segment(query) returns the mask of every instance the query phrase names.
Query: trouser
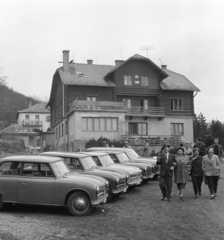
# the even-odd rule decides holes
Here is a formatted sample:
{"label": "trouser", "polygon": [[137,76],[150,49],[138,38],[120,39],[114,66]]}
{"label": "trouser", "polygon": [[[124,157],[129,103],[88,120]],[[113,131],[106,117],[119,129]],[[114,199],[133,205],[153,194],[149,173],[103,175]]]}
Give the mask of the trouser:
{"label": "trouser", "polygon": [[203,176],[197,176],[191,175],[192,182],[195,195],[196,195],[199,193],[197,192],[201,192],[201,187],[203,180]]}
{"label": "trouser", "polygon": [[217,189],[218,185],[219,176],[206,176],[208,184],[208,187],[211,195],[213,195],[213,193],[217,193]]}
{"label": "trouser", "polygon": [[164,177],[163,175],[162,177],[160,176],[159,180],[159,184],[163,197],[171,198],[169,197],[171,197],[172,187],[172,177],[166,176]]}

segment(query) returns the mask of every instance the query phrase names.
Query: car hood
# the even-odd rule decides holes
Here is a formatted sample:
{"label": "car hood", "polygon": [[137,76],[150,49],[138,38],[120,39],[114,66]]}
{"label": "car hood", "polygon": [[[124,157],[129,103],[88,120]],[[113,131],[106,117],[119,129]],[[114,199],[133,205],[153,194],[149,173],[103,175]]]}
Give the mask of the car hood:
{"label": "car hood", "polygon": [[116,171],[121,171],[125,172],[125,173],[130,175],[132,173],[137,173],[141,170],[139,168],[132,166],[134,167],[130,166],[125,166],[120,164],[116,164],[108,167],[110,170],[110,168],[116,170],[114,171],[118,170]]}
{"label": "car hood", "polygon": [[85,174],[99,176],[108,180],[113,180],[111,179],[116,180],[117,178],[121,179],[119,178],[125,178],[125,175],[111,171],[107,171],[98,169],[94,169],[92,170],[88,170],[82,173],[79,174]]}
{"label": "car hood", "polygon": [[138,157],[136,160],[136,161],[141,160],[148,161],[149,162],[156,163],[157,159],[150,158],[142,157]]}
{"label": "car hood", "polygon": [[140,163],[130,162],[125,162],[127,163],[122,163],[122,165],[125,165],[137,167],[141,169],[141,170],[146,168],[150,166],[149,165],[144,163]]}

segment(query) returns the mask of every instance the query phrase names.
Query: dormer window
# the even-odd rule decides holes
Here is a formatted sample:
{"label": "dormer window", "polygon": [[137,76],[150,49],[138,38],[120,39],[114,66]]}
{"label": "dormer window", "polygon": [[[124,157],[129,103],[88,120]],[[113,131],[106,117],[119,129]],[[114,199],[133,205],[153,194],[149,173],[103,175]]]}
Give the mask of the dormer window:
{"label": "dormer window", "polygon": [[132,84],[132,76],[130,75],[124,75],[124,85],[129,86],[133,85]]}

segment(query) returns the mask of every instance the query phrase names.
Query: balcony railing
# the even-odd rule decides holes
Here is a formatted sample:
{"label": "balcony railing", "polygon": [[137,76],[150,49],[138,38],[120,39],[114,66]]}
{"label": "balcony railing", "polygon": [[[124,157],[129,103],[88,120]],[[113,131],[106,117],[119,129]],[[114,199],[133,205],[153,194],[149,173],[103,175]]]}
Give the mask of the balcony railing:
{"label": "balcony railing", "polygon": [[140,136],[136,135],[131,135],[125,134],[127,135],[122,135],[122,139],[123,141],[128,140],[130,146],[131,145],[144,145],[146,140],[148,140],[149,145],[159,145],[161,146],[165,144],[167,145],[174,146],[179,146],[179,145],[181,141],[181,136],[160,135]]}
{"label": "balcony railing", "polygon": [[23,120],[22,122],[22,126],[42,126],[42,121],[28,120],[30,121]]}
{"label": "balcony railing", "polygon": [[130,106],[125,106],[123,102],[102,101],[89,101],[81,100],[77,101],[77,100],[70,104],[69,109],[70,111],[74,109],[79,110],[87,110],[91,111],[102,110],[109,110],[124,111],[127,116],[144,116],[161,117],[165,117],[164,111],[164,107],[144,107],[134,106],[128,107]]}

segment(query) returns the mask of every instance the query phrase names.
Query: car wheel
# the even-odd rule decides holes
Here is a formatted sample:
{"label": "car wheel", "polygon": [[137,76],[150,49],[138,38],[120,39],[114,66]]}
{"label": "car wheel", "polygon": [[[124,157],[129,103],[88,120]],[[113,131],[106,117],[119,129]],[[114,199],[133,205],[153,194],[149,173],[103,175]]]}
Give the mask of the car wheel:
{"label": "car wheel", "polygon": [[111,186],[109,186],[108,193],[107,202],[110,202],[112,199],[113,195],[112,191]]}
{"label": "car wheel", "polygon": [[2,196],[0,194],[0,210],[3,208],[4,204],[2,200]]}
{"label": "car wheel", "polygon": [[84,216],[90,214],[90,213],[92,210],[92,208],[90,200],[87,194],[83,192],[76,192],[72,194],[71,195],[68,199],[67,206],[69,213],[74,216]]}

